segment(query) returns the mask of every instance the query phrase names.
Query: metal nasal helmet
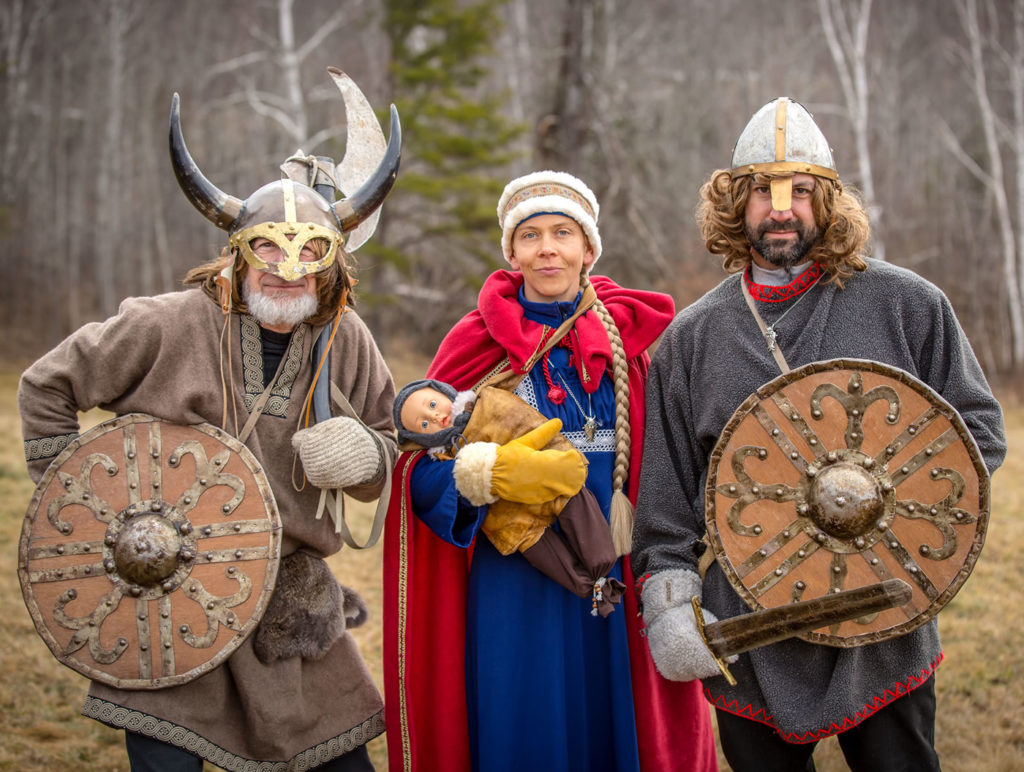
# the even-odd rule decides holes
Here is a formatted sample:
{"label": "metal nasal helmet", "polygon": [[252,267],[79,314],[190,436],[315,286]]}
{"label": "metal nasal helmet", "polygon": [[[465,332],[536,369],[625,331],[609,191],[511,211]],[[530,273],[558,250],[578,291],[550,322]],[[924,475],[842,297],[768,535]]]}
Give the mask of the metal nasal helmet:
{"label": "metal nasal helmet", "polygon": [[731,173],[735,177],[760,173],[787,175],[773,178],[770,182],[773,208],[778,211],[785,211],[791,208],[792,174],[805,173],[831,180],[838,180],[838,175],[831,150],[825,137],[807,110],[801,104],[786,97],[780,97],[766,104],[755,113],[739,136],[733,151]]}

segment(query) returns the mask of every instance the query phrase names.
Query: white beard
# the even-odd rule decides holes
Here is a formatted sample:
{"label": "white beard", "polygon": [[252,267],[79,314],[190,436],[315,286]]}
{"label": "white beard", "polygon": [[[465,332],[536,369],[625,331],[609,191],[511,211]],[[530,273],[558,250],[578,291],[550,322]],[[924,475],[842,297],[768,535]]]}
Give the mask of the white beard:
{"label": "white beard", "polygon": [[317,299],[311,295],[305,293],[300,296],[279,298],[259,291],[250,291],[248,287],[243,284],[242,295],[251,315],[264,325],[271,326],[286,326],[295,327],[317,312]]}

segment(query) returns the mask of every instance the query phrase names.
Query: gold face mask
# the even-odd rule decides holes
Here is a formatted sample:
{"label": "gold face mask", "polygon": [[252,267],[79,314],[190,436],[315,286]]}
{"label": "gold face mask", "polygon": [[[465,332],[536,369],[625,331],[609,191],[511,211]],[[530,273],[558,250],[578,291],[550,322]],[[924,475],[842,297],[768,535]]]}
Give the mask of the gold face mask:
{"label": "gold face mask", "polygon": [[[277,222],[262,222],[230,235],[229,243],[232,248],[237,249],[252,267],[275,275],[287,281],[295,281],[307,275],[326,270],[334,261],[343,236],[338,232],[316,223]],[[303,259],[303,250],[311,239],[326,240],[329,246],[325,254],[319,259]],[[263,259],[252,247],[252,242],[260,237],[271,242],[280,249],[274,251],[278,259]]]}

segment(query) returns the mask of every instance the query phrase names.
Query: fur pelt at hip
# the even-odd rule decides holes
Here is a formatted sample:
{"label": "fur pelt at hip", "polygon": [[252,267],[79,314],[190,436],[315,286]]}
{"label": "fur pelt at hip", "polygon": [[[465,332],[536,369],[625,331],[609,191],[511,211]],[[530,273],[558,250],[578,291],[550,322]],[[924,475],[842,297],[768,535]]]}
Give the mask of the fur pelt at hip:
{"label": "fur pelt at hip", "polygon": [[253,644],[256,657],[265,664],[295,656],[313,660],[321,659],[346,629],[360,626],[368,618],[368,608],[357,592],[338,583],[324,560],[302,551],[297,551],[281,559],[277,580],[271,599],[254,636]]}

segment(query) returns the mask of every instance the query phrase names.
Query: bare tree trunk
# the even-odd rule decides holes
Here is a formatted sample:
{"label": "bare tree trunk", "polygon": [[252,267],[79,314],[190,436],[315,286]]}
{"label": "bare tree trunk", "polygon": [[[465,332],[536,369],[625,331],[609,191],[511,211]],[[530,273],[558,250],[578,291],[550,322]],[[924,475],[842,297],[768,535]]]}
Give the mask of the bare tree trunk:
{"label": "bare tree trunk", "polygon": [[107,15],[107,48],[109,62],[106,85],[107,103],[100,163],[97,175],[97,184],[95,254],[96,276],[101,313],[106,316],[112,315],[116,310],[120,298],[116,262],[120,244],[124,244],[123,220],[120,207],[124,197],[120,185],[125,176],[121,171],[126,164],[125,151],[124,109],[125,71],[127,60],[126,48],[132,12],[130,0],[108,0],[106,7]]}
{"label": "bare tree trunk", "polygon": [[65,310],[64,332],[76,329],[85,322],[80,284],[81,278],[83,231],[83,197],[73,195],[74,186],[71,180],[80,180],[82,176],[79,171],[83,160],[79,134],[82,127],[82,116],[76,114],[72,117],[66,107],[60,104],[65,94],[71,93],[75,68],[73,57],[66,50],[59,53],[60,73],[57,113],[60,117],[58,134],[59,142],[60,163],[65,170],[65,184],[57,186],[58,233],[62,236],[56,241],[67,264],[66,270],[62,274],[64,284],[58,296],[63,299]]}
{"label": "bare tree trunk", "polygon": [[[1010,78],[1013,109],[1012,145],[1016,161],[1017,205],[1016,239],[1017,257],[1017,299],[1024,297],[1024,0],[1015,0],[1013,8],[1014,50],[1010,65]],[[1023,363],[1018,359],[1018,367]]]}
{"label": "bare tree trunk", "polygon": [[885,247],[882,231],[882,211],[876,197],[871,163],[868,90],[867,49],[872,0],[861,0],[854,14],[852,32],[842,3],[838,0],[818,0],[819,12],[828,47],[837,70],[844,96],[847,112],[853,126],[858,165],[860,187],[872,225],[873,237],[873,257],[885,261]]}
{"label": "bare tree trunk", "polygon": [[522,124],[528,117],[525,105],[525,89],[522,76],[532,58],[530,50],[531,46],[528,31],[528,23],[529,13],[526,0],[511,0],[507,7],[511,18],[511,23],[507,24],[504,31],[504,43],[501,47],[505,64],[503,72],[508,81],[508,87],[511,94],[509,109],[511,119]]}
{"label": "bare tree trunk", "polygon": [[567,0],[564,16],[563,44],[552,109],[538,124],[536,140],[536,155],[539,166],[564,170],[580,174],[591,113],[591,100],[588,92],[587,77],[592,26],[592,0]]}
{"label": "bare tree trunk", "polygon": [[308,120],[303,89],[301,83],[301,68],[302,60],[295,44],[293,9],[294,0],[279,0],[278,6],[279,37],[281,45],[281,74],[284,84],[288,111],[294,120],[293,136],[297,146],[308,138]]}
{"label": "bare tree trunk", "polygon": [[[279,124],[291,141],[292,149],[301,148],[311,153],[317,145],[342,133],[343,129],[335,126],[310,134],[307,93],[302,86],[302,66],[332,32],[336,30],[360,8],[361,2],[347,2],[316,28],[311,36],[299,44],[295,35],[294,0],[277,0],[278,37],[276,41],[259,40],[261,47],[276,44],[276,51],[272,56],[282,80],[285,94],[283,98],[272,92],[257,90],[251,86],[246,90],[245,99],[255,113],[271,118]],[[263,51],[255,51],[223,62],[210,69],[211,73],[219,75],[243,70],[267,58]]]}
{"label": "bare tree trunk", "polygon": [[977,168],[947,130],[947,141],[952,143],[960,158],[986,187],[993,198],[996,224],[1002,250],[1002,272],[1010,334],[1010,366],[1016,370],[1024,366],[1024,308],[1022,304],[1014,230],[1006,188],[1005,176],[998,135],[998,120],[989,95],[983,49],[984,43],[979,23],[976,0],[959,0],[956,5],[968,43],[968,64],[974,96],[977,101],[988,161],[988,169]]}
{"label": "bare tree trunk", "polygon": [[[528,0],[510,0],[506,7],[507,18],[498,48],[501,53],[503,65],[500,69],[500,75],[506,79],[505,87],[509,93],[508,106],[508,117],[517,124],[525,124],[531,121],[529,106],[534,100],[535,79],[531,72],[531,65],[534,60],[534,50],[529,32],[530,13]],[[524,132],[523,136],[516,139],[516,145],[524,156],[528,156],[531,149],[531,138],[528,132]]]}
{"label": "bare tree trunk", "polygon": [[5,131],[6,136],[2,152],[2,168],[4,172],[0,177],[0,195],[4,201],[12,201],[22,181],[17,172],[25,163],[18,163],[19,155],[23,153],[21,128],[28,116],[29,98],[29,71],[36,40],[42,20],[51,12],[52,2],[32,2],[27,9],[23,0],[10,0],[9,4],[0,13],[0,31],[3,37],[3,75],[6,80]]}

